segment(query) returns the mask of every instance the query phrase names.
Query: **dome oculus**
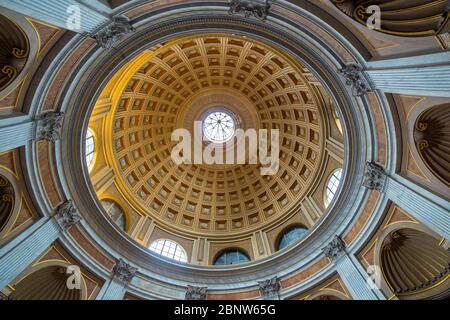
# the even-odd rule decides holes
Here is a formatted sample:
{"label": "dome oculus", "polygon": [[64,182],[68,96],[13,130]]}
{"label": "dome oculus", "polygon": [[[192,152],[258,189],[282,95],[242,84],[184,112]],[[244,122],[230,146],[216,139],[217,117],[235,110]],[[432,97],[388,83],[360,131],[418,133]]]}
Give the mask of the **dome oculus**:
{"label": "dome oculus", "polygon": [[209,112],[206,117],[202,123],[203,132],[207,139],[215,143],[224,143],[230,140],[234,136],[236,125],[231,115],[223,110]]}

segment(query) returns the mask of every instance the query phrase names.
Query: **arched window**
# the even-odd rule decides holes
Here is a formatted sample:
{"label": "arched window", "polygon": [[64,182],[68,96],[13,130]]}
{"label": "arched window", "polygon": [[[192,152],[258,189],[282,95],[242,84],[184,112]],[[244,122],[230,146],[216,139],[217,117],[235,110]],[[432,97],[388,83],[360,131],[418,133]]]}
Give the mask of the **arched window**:
{"label": "arched window", "polygon": [[175,242],[170,240],[161,239],[153,242],[150,247],[150,250],[165,257],[178,261],[183,262],[187,262],[187,255],[185,251],[182,246]]}
{"label": "arched window", "polygon": [[227,250],[221,253],[215,260],[214,265],[231,265],[243,263],[250,261],[249,257],[243,252],[241,250],[237,249],[230,249],[232,250]]}
{"label": "arched window", "polygon": [[326,187],[325,198],[325,205],[327,206],[331,203],[335,196],[341,181],[342,175],[342,168],[335,170],[332,174],[329,179]]}
{"label": "arched window", "polygon": [[278,242],[278,246],[277,250],[281,250],[301,238],[307,231],[307,229],[303,227],[297,226],[293,226],[295,227],[290,227],[285,230],[282,234]]}
{"label": "arched window", "polygon": [[111,218],[121,229],[125,231],[125,219],[123,210],[120,207],[117,203],[111,200],[102,200],[101,203],[103,207],[108,214]]}
{"label": "arched window", "polygon": [[89,128],[87,131],[85,143],[86,149],[86,161],[88,168],[90,168],[92,164],[94,159],[95,145],[94,137],[91,130]]}

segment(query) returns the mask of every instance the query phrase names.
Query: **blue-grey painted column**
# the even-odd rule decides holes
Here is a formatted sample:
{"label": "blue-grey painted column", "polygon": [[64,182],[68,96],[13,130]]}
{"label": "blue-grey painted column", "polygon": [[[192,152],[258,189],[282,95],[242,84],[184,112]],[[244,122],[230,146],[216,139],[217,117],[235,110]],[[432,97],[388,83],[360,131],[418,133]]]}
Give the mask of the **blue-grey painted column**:
{"label": "blue-grey painted column", "polygon": [[29,141],[33,139],[36,129],[36,122],[28,120],[24,122],[14,123],[9,123],[7,119],[3,121],[1,121],[2,125],[0,128],[0,152],[6,151],[20,147],[24,145]]}
{"label": "blue-grey painted column", "polygon": [[392,177],[387,176],[386,183],[384,188],[384,192],[388,197],[392,201],[409,214],[416,219],[445,238],[450,240],[450,203],[440,198],[438,203],[424,196],[430,193],[429,192],[417,186],[413,189]]}
{"label": "blue-grey painted column", "polygon": [[450,51],[439,53],[413,57],[383,60],[370,62],[367,65],[365,73],[371,80],[371,87],[385,92],[401,94],[429,96],[444,97],[450,97]]}
{"label": "blue-grey painted column", "polygon": [[113,278],[105,283],[101,290],[97,296],[96,300],[123,300],[126,285],[122,282],[117,279]]}
{"label": "blue-grey painted column", "polygon": [[367,163],[366,167],[364,185],[367,189],[375,190],[386,195],[389,199],[416,219],[445,238],[450,240],[450,203],[426,190],[403,178],[397,175],[387,175],[384,168],[374,163]]}
{"label": "blue-grey painted column", "polygon": [[43,139],[54,142],[60,139],[61,130],[64,117],[64,113],[52,112],[46,112],[37,119],[31,120],[24,116],[13,117],[9,118],[0,119],[0,152],[6,151],[23,146],[30,140],[38,140]]}
{"label": "blue-grey painted column", "polygon": [[347,252],[345,242],[338,236],[335,237],[323,250],[324,254],[330,259],[335,266],[338,273],[345,286],[354,300],[385,300],[384,296],[379,289],[375,288],[374,284],[355,257]]}
{"label": "blue-grey painted column", "polygon": [[5,255],[0,258],[0,288],[3,288],[10,283],[47,249],[58,237],[60,229],[55,219],[51,218],[22,242]]}
{"label": "blue-grey painted column", "polygon": [[[107,6],[99,1],[85,0],[0,0],[0,6],[30,17],[64,29],[69,29],[75,32],[82,33],[92,33],[101,26],[109,21],[109,14],[113,11]],[[74,29],[74,23],[79,12],[79,25]]]}
{"label": "blue-grey painted column", "polygon": [[123,300],[126,288],[133,278],[137,272],[137,268],[133,267],[122,259],[118,259],[113,269],[111,278],[106,281],[103,286],[96,298],[96,300]]}
{"label": "blue-grey painted column", "polygon": [[59,236],[62,231],[66,230],[71,226],[79,222],[81,218],[70,200],[58,206],[55,214],[52,218],[48,218],[39,228],[35,230],[26,238],[14,247],[10,248],[0,256],[0,290],[13,281],[45,251]]}

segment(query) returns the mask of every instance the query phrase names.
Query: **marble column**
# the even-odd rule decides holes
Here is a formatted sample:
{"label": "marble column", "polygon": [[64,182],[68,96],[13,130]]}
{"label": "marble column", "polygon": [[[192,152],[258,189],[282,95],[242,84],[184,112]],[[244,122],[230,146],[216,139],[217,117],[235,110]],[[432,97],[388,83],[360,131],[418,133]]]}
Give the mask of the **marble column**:
{"label": "marble column", "polygon": [[354,256],[347,253],[345,243],[339,236],[336,236],[326,247],[322,249],[324,253],[332,262],[335,266],[340,277],[353,299],[358,300],[385,300],[385,298],[379,289],[376,289],[369,278],[369,276]]}
{"label": "marble column", "polygon": [[15,246],[11,248],[6,252],[2,252],[0,259],[0,288],[3,288],[13,281],[45,251],[59,236],[62,231],[66,230],[71,226],[79,222],[81,218],[78,214],[71,201],[67,201],[58,207],[55,214],[52,218],[48,218],[43,224],[22,241]]}
{"label": "marble column", "polygon": [[123,299],[127,285],[131,282],[137,271],[137,268],[133,267],[122,259],[118,259],[113,269],[112,276],[109,280],[105,282],[102,288],[97,296],[96,300],[123,300]]}
{"label": "marble column", "polygon": [[424,96],[450,97],[450,52],[439,53],[413,57],[383,60],[371,62],[367,63],[367,69],[365,73],[370,79],[372,89],[377,89],[385,92],[401,94]]}
{"label": "marble column", "polygon": [[73,0],[0,0],[0,6],[40,21],[65,29],[80,33],[91,33],[109,21],[109,14],[113,11],[108,6],[99,1]]}
{"label": "marble column", "polygon": [[388,176],[382,167],[372,163],[367,163],[366,168],[365,179],[364,184],[367,188],[378,191],[385,194],[389,199],[417,220],[439,234],[446,239],[450,239],[450,203],[447,201],[436,196],[430,192],[396,175]]}

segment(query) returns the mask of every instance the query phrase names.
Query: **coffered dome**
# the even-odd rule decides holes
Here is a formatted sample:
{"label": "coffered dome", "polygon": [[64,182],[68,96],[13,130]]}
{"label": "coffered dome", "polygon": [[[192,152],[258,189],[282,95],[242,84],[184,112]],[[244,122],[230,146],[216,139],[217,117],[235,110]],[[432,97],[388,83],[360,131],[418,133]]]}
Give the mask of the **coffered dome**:
{"label": "coffered dome", "polygon": [[228,1],[141,0],[63,1],[0,1],[0,39],[5,43],[0,52],[0,292],[0,299],[106,299],[269,300],[273,299],[322,300],[445,299],[449,297],[449,161],[450,45],[448,0]]}
{"label": "coffered dome", "polygon": [[[118,178],[118,188],[130,205],[153,218],[162,226],[185,233],[213,235],[225,238],[264,227],[288,215],[298,214],[301,201],[312,185],[321,176],[319,170],[323,157],[324,133],[322,104],[327,100],[318,81],[307,68],[271,47],[253,39],[233,35],[210,34],[182,38],[156,47],[148,52],[150,57],[131,78],[117,101],[111,123],[111,141],[105,141],[105,145],[112,148],[114,172]],[[207,113],[217,110],[223,110],[233,118],[233,126],[243,129],[278,129],[280,133],[279,169],[275,175],[262,175],[260,170],[261,164],[175,164],[170,153],[178,141],[172,141],[171,134],[175,129],[184,128],[194,133],[195,121],[203,121]]]}

